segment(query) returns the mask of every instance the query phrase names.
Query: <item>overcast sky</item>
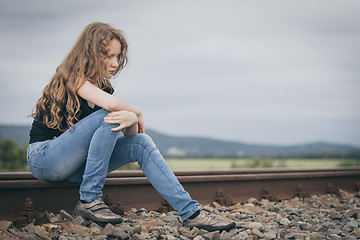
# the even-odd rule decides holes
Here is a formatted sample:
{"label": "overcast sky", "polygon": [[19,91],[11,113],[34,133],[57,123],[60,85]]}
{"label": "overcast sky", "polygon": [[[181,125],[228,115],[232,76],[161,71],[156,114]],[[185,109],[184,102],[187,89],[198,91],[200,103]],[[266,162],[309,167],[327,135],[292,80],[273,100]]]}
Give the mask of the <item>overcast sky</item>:
{"label": "overcast sky", "polygon": [[129,43],[130,62],[127,68],[113,81],[116,93],[143,111],[146,127],[167,134],[182,136],[199,136],[250,143],[265,143],[285,145],[323,141],[360,146],[360,0],[280,1],[257,0],[241,1],[195,1],[154,1],[150,0],[136,1],[74,1],[70,0],[54,1],[26,1],[0,0],[0,102],[1,109],[0,124],[31,124],[32,119],[27,118],[45,86],[86,25],[95,21],[105,22],[123,30]]}

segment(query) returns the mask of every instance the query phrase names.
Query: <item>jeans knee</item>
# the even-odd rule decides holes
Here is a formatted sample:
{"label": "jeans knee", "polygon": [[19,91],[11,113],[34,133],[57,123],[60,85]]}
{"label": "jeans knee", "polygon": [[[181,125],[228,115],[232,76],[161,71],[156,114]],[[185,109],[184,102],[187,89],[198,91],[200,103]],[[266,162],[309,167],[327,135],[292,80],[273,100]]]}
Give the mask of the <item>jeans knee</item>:
{"label": "jeans knee", "polygon": [[149,135],[141,133],[142,134],[137,134],[136,136],[138,139],[139,144],[144,145],[145,148],[149,147],[150,148],[157,148],[153,140]]}
{"label": "jeans knee", "polygon": [[142,169],[146,166],[148,161],[157,157],[160,153],[158,149],[150,136],[146,134],[138,134],[134,136],[136,140],[137,146],[136,157],[133,159],[137,159],[134,161],[137,161]]}
{"label": "jeans knee", "polygon": [[105,128],[111,130],[109,131],[113,133],[122,132],[120,131],[111,131],[112,128],[115,128],[119,126],[119,124],[107,123],[106,124],[102,118],[100,125],[100,127]]}
{"label": "jeans knee", "polygon": [[98,109],[98,113],[100,117],[99,122],[100,120],[100,127],[102,127],[107,128],[111,130],[113,128],[115,128],[119,126],[119,124],[106,123],[104,119],[110,112],[109,111],[104,109],[100,109],[99,111]]}

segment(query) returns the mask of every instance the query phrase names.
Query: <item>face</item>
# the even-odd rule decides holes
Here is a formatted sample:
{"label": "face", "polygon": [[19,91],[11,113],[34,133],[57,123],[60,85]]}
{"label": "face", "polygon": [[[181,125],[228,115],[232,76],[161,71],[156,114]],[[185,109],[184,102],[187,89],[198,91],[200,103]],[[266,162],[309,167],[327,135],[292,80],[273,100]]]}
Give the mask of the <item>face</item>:
{"label": "face", "polygon": [[121,51],[121,45],[119,41],[120,40],[114,39],[110,41],[108,48],[109,51],[105,61],[107,78],[111,78],[117,69],[119,65],[118,60],[119,62],[119,58]]}

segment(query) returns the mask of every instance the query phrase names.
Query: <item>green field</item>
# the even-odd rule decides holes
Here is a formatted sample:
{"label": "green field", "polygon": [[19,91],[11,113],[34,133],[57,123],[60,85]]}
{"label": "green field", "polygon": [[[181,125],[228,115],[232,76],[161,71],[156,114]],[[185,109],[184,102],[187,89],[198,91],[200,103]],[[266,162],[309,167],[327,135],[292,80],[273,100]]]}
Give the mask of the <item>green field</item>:
{"label": "green field", "polygon": [[[174,170],[210,170],[225,169],[248,168],[293,168],[302,167],[306,168],[327,167],[335,167],[356,166],[360,166],[360,159],[280,159],[258,158],[250,158],[246,159],[242,158],[165,158],[170,167]],[[129,163],[118,169],[119,170],[140,170],[138,163]],[[29,169],[26,165],[25,167],[17,170],[18,171],[29,171]]]}
{"label": "green field", "polygon": [[217,158],[216,159],[210,158],[209,159],[203,158],[184,158],[186,159],[167,158],[166,160],[170,167],[174,170],[199,169],[223,169],[246,168],[262,168],[271,167],[275,168],[286,167],[292,168],[299,167],[328,167],[351,166],[360,166],[360,160],[348,159],[265,159],[261,158],[239,159],[233,158],[235,159],[223,158],[225,159]]}

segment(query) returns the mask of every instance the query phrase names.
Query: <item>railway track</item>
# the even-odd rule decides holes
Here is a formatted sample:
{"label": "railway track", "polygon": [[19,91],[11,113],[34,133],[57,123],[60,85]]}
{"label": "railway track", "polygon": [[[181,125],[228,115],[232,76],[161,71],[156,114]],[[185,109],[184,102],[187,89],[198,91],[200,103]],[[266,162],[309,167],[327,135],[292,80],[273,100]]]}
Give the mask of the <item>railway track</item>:
{"label": "railway track", "polygon": [[[223,205],[230,205],[239,202],[243,203],[252,197],[259,199],[266,198],[273,201],[292,198],[296,196],[303,198],[316,194],[337,193],[341,189],[351,192],[360,190],[360,167],[345,168],[279,169],[254,169],[195,171],[175,171],[176,176],[193,198],[205,205],[215,201]],[[28,221],[36,212],[43,211],[58,212],[63,209],[71,213],[79,197],[78,192],[79,184],[64,182],[52,182],[36,180],[30,173],[0,173],[0,219]],[[117,213],[132,208],[143,208],[165,212],[171,209],[168,205],[152,186],[141,171],[117,171],[108,174],[104,190],[105,202]]]}

